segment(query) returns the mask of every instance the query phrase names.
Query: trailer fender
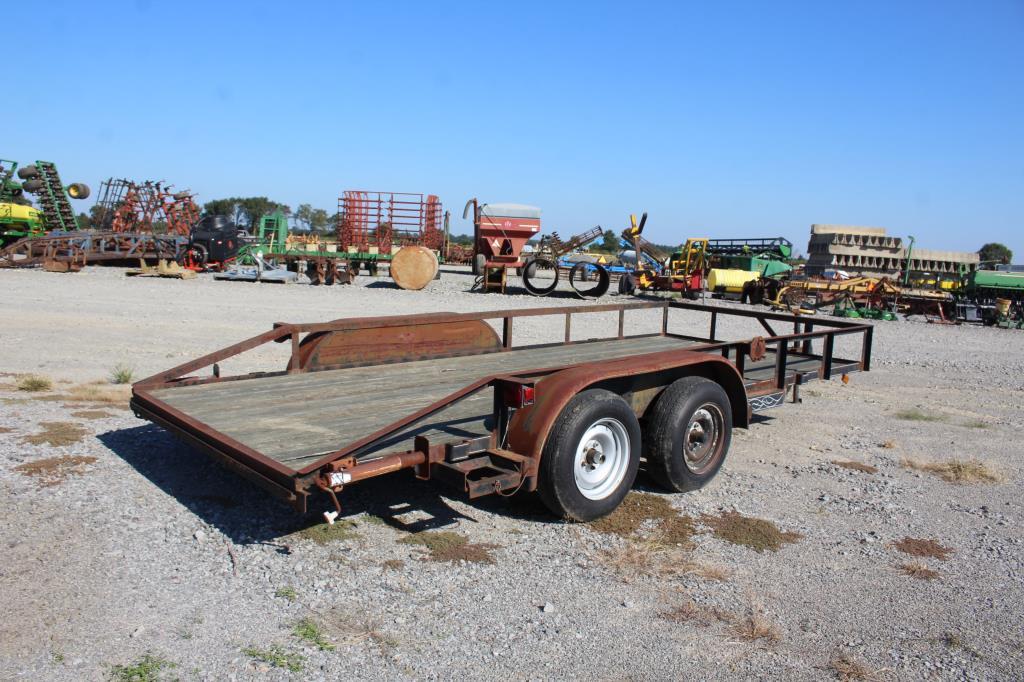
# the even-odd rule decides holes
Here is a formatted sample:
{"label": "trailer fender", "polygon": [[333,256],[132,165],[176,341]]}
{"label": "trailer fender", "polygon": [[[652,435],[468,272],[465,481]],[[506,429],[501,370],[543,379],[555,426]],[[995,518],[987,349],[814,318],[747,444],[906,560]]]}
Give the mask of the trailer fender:
{"label": "trailer fender", "polygon": [[659,393],[672,382],[685,376],[704,376],[722,385],[729,397],[732,408],[734,426],[743,427],[748,426],[750,414],[743,382],[734,365],[723,358],[702,352],[682,350],[662,352],[636,358],[625,358],[608,362],[584,364],[557,372],[538,380],[535,386],[535,404],[516,411],[509,424],[508,439],[509,449],[538,461],[553,424],[571,398],[581,391],[590,388],[605,388],[619,393],[638,394],[643,397],[630,401],[634,409],[640,417]]}

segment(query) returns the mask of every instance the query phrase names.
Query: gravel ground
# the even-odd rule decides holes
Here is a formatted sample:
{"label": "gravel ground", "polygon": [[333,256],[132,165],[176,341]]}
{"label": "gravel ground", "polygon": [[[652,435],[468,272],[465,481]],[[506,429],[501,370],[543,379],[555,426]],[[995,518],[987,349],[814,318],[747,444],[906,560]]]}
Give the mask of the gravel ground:
{"label": "gravel ground", "polygon": [[[0,270],[5,299],[0,386],[0,537],[5,555],[0,567],[0,679],[122,679],[136,664],[168,679],[565,679],[829,679],[846,672],[850,679],[1019,679],[1024,676],[1021,447],[1024,394],[1024,333],[908,321],[876,324],[874,372],[805,388],[801,404],[790,404],[736,433],[726,467],[706,489],[685,495],[662,495],[641,475],[636,492],[654,494],[694,522],[695,533],[687,546],[654,545],[655,520],[628,538],[593,527],[556,522],[530,495],[469,502],[403,474],[376,479],[345,490],[346,536],[320,544],[303,531],[315,525],[149,423],[135,419],[101,382],[118,363],[144,376],[267,329],[273,321],[317,321],[356,315],[582,304],[569,296],[551,299],[470,293],[467,273],[450,271],[423,292],[407,292],[365,277],[346,287],[126,279],[121,270],[89,268],[75,275]],[[715,517],[733,511],[775,523],[793,541],[772,552],[733,543],[712,532]],[[484,561],[431,562],[415,531],[462,533]],[[939,462],[975,459],[998,477],[998,482],[952,483],[901,461]],[[562,324],[533,318],[515,325],[519,343],[556,340]],[[933,540],[950,550],[944,557],[909,557],[896,546],[905,537]],[[53,389],[29,394],[14,385],[27,372],[53,378]],[[575,328],[576,339],[610,329],[610,318],[595,313]],[[48,423],[63,425],[64,444],[32,443]],[[720,336],[737,338],[758,333],[754,327],[720,323]],[[671,328],[700,328],[700,317],[673,313]],[[658,316],[637,313],[631,328],[656,328]],[[897,567],[916,562],[934,578],[912,577]],[[836,466],[835,460],[871,465],[874,473]],[[281,358],[257,355],[248,364],[263,367]],[[38,463],[61,456],[56,471]]]}

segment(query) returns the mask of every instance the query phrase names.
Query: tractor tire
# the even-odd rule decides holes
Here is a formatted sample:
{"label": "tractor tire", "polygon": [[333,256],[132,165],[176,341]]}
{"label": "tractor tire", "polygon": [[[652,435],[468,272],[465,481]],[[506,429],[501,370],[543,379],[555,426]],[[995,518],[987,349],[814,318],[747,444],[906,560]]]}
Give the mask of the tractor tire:
{"label": "tractor tire", "polygon": [[71,198],[80,200],[88,198],[91,192],[89,186],[83,183],[73,183],[67,187],[67,193]]}
{"label": "tractor tire", "polygon": [[633,295],[636,288],[636,284],[635,280],[631,274],[625,274],[620,277],[618,285],[618,293],[621,295]]}
{"label": "tractor tire", "polygon": [[550,430],[540,461],[538,487],[541,499],[550,510],[561,517],[577,521],[590,521],[609,514],[617,508],[631,488],[639,467],[641,441],[640,426],[632,408],[618,394],[602,389],[591,389],[580,392],[567,403]]}
{"label": "tractor tire", "polygon": [[18,169],[17,173],[18,179],[26,180],[35,178],[39,176],[38,168],[34,165],[29,165]]}
{"label": "tractor tire", "polygon": [[728,396],[718,383],[702,377],[684,377],[674,382],[659,395],[647,416],[644,443],[644,454],[648,474],[665,489],[675,492],[686,492],[696,490],[707,484],[717,473],[724,462],[730,445],[732,425],[732,409]]}
{"label": "tractor tire", "polygon": [[43,183],[42,179],[37,178],[33,178],[25,181],[22,186],[23,190],[29,193],[34,193],[43,188]]}

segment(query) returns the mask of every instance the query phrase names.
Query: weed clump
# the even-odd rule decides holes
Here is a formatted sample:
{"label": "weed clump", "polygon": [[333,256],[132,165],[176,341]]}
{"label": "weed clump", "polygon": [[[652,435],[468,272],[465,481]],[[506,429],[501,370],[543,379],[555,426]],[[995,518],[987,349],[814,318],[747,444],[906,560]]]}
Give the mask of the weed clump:
{"label": "weed clump", "polygon": [[718,623],[732,623],[736,616],[730,612],[720,608],[698,604],[692,600],[689,600],[660,615],[664,619],[676,623],[689,623],[705,627],[709,627]]}
{"label": "weed clump", "polygon": [[1002,480],[1000,476],[981,461],[973,459],[969,460],[963,460],[953,459],[941,462],[922,462],[907,458],[901,461],[902,466],[908,469],[925,472],[939,477],[948,482],[961,484],[976,483],[996,483]]}
{"label": "weed clump", "polygon": [[19,391],[30,392],[39,392],[52,390],[52,381],[48,378],[34,375],[30,375],[19,379],[16,385]]}
{"label": "weed clump", "polygon": [[924,564],[920,562],[908,562],[899,564],[897,568],[906,575],[919,579],[928,581],[936,579],[940,577],[940,573],[928,567]]}
{"label": "weed clump", "polygon": [[116,384],[130,384],[134,376],[134,370],[132,367],[122,364],[117,364],[111,369],[110,376],[111,383]]}
{"label": "weed clump", "polygon": [[874,466],[855,461],[833,460],[832,464],[845,469],[858,471],[860,472],[872,474],[877,473],[878,469]]}
{"label": "weed clump", "polygon": [[902,552],[912,556],[928,558],[934,558],[945,561],[954,551],[952,548],[944,546],[934,540],[917,538],[906,537],[893,543],[893,547]]}
{"label": "weed clump", "polygon": [[52,487],[60,484],[70,475],[84,475],[86,466],[97,461],[97,458],[90,456],[57,456],[24,463],[14,467],[14,470],[24,475],[37,479],[40,487]]}
{"label": "weed clump", "polygon": [[40,426],[44,429],[40,432],[23,438],[25,442],[35,445],[41,445],[46,444],[57,447],[67,446],[78,442],[90,432],[78,424],[71,422],[40,422]]}
{"label": "weed clump", "polygon": [[880,670],[872,670],[867,667],[848,654],[843,653],[841,654],[836,654],[830,661],[828,666],[836,675],[841,682],[852,682],[856,680],[866,680],[870,681],[879,679]]}
{"label": "weed clump", "polygon": [[81,419],[96,420],[110,418],[114,416],[114,415],[103,410],[81,410],[72,413],[70,416]]}
{"label": "weed clump", "polygon": [[284,586],[275,591],[275,597],[283,598],[290,602],[294,602],[298,596],[297,592],[293,586]]}
{"label": "weed clump", "polygon": [[627,582],[637,577],[665,578],[687,576],[695,576],[710,580],[722,582],[729,578],[729,573],[726,568],[692,559],[683,549],[653,541],[630,542],[623,546],[604,551],[599,555],[598,560],[605,566],[617,574]]}
{"label": "weed clump", "polygon": [[612,513],[589,524],[592,529],[600,532],[613,534],[627,538],[633,535],[647,522],[656,523],[658,541],[663,544],[688,546],[695,530],[692,518],[679,514],[671,505],[666,498],[648,493],[635,493],[631,492]]}
{"label": "weed clump", "polygon": [[390,570],[399,570],[403,568],[405,564],[403,560],[399,559],[389,559],[382,562],[381,565],[384,568]]}
{"label": "weed clump", "polygon": [[243,649],[243,653],[255,660],[266,663],[277,668],[284,668],[291,672],[301,672],[304,666],[305,657],[300,654],[285,651],[282,647],[276,645],[266,649],[262,649],[255,647],[247,647]]}
{"label": "weed clump", "polygon": [[898,411],[895,416],[899,419],[909,421],[932,422],[944,421],[946,418],[945,416],[937,413],[926,412],[916,408],[912,408]]}
{"label": "weed clump", "polygon": [[766,617],[762,609],[755,607],[750,607],[745,615],[735,620],[730,629],[733,634],[742,640],[752,642],[759,640],[763,640],[769,643],[774,643],[780,641],[782,637],[782,633],[778,626]]}
{"label": "weed clump", "polygon": [[293,626],[293,634],[299,639],[315,646],[322,651],[331,651],[335,649],[335,645],[329,641],[319,625],[313,620],[307,617],[300,620]]}
{"label": "weed clump", "polygon": [[716,536],[731,543],[746,546],[758,552],[762,552],[766,550],[777,551],[785,544],[794,543],[803,537],[800,533],[782,531],[772,522],[766,520],[746,516],[734,511],[727,511],[718,516],[703,514],[701,520],[710,527]]}
{"label": "weed clump", "polygon": [[461,561],[492,564],[496,562],[490,552],[499,545],[487,543],[470,543],[466,536],[450,531],[434,531],[413,534],[403,538],[398,542],[411,545],[419,545],[425,548],[429,553],[427,558],[433,561],[455,563]]}
{"label": "weed clump", "polygon": [[349,520],[340,520],[333,524],[321,523],[302,530],[295,533],[298,537],[312,541],[319,545],[325,545],[330,543],[351,540],[360,537],[354,530],[356,523]]}
{"label": "weed clump", "polygon": [[111,670],[111,679],[117,682],[155,682],[160,679],[161,672],[177,667],[177,664],[147,652],[143,657],[134,663],[126,665],[114,665]]}

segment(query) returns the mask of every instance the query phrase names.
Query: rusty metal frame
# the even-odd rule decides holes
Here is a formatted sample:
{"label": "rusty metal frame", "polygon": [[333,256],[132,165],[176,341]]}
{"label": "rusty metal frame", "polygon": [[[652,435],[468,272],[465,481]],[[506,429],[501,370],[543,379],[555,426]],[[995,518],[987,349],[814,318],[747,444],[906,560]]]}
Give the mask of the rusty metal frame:
{"label": "rusty metal frame", "polygon": [[[307,489],[324,486],[317,473],[345,470],[354,481],[406,468],[414,468],[420,478],[429,478],[431,464],[443,460],[443,446],[431,446],[424,437],[417,437],[415,450],[378,454],[364,463],[357,457],[384,439],[476,393],[509,381],[520,382],[576,372],[572,384],[592,384],[608,378],[668,372],[695,364],[726,367],[740,377],[748,398],[778,393],[801,383],[810,374],[826,380],[837,372],[866,371],[870,369],[873,326],[868,324],[807,318],[764,310],[729,309],[689,302],[648,301],[636,303],[494,311],[355,318],[305,324],[277,323],[268,331],[137,382],[133,387],[132,408],[141,416],[185,435],[187,441],[229,462],[234,469],[249,468],[253,480],[300,508],[305,508]],[[153,395],[154,390],[177,386],[241,380],[317,370],[303,369],[297,361],[303,335],[327,332],[439,324],[467,320],[501,320],[501,346],[493,353],[512,351],[513,322],[517,317],[564,316],[565,335],[562,344],[542,344],[546,346],[648,336],[652,334],[625,334],[626,311],[662,309],[661,335],[699,342],[694,346],[608,361],[579,363],[481,376],[476,381],[376,431],[335,450],[298,469],[288,467],[197,421]],[[217,363],[271,342],[291,343],[291,361],[288,370],[221,377]],[[719,315],[750,317],[766,327],[770,321],[793,323],[794,333],[734,341],[716,340]],[[572,318],[579,314],[619,313],[613,336],[581,341],[571,341]],[[710,314],[709,334],[704,338],[669,332],[669,311],[674,308]],[[744,382],[745,358],[769,348],[775,355],[775,369],[770,379],[754,382]],[[861,356],[859,360],[835,359],[833,352],[836,336],[861,334]],[[787,358],[795,356],[818,361],[816,371],[793,372],[787,368]],[[530,452],[508,453],[513,456],[534,458],[523,469],[523,477],[535,477],[539,452],[533,446]],[[212,365],[215,373],[207,377],[189,376],[193,372]],[[492,448],[503,448],[502,435],[492,432]],[[403,358],[402,362],[436,357],[429,354]],[[820,339],[823,345],[821,354],[813,353],[813,343]],[[542,443],[547,431],[536,435]]]}

